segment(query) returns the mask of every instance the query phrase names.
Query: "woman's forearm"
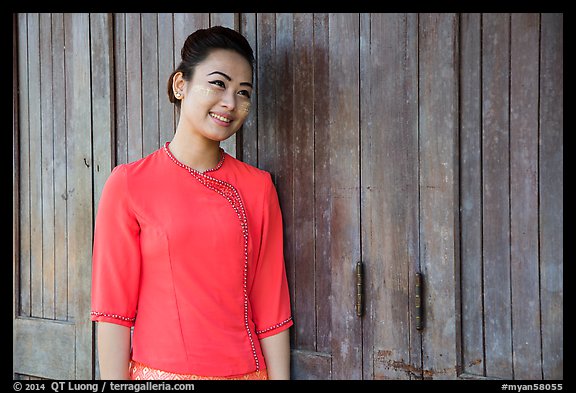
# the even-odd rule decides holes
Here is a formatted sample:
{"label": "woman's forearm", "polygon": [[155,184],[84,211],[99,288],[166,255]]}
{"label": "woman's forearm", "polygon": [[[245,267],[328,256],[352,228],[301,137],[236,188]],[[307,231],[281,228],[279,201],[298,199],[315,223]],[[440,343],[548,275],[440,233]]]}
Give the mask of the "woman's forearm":
{"label": "woman's forearm", "polygon": [[290,347],[289,328],[277,334],[261,339],[260,341],[267,368],[268,377],[272,380],[286,380],[290,379]]}
{"label": "woman's forearm", "polygon": [[124,326],[111,323],[101,322],[97,322],[98,348],[98,354],[101,379],[118,380],[125,380],[129,379],[130,345],[130,328]]}

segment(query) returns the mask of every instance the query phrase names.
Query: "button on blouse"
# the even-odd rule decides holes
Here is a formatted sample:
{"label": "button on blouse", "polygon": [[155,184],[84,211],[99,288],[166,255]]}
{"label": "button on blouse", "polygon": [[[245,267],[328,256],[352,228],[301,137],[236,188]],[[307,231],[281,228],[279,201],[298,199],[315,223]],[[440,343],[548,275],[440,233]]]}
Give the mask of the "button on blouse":
{"label": "button on blouse", "polygon": [[288,287],[283,256],[282,218],[277,195],[269,173],[244,163],[222,151],[221,161],[214,169],[200,173],[175,160],[167,143],[164,147],[136,162],[116,166],[105,185],[98,208],[94,235],[91,320],[114,323],[134,328],[132,342],[132,359],[150,366],[171,372],[213,376],[225,376],[249,373],[266,368],[259,340],[283,331],[292,325]]}

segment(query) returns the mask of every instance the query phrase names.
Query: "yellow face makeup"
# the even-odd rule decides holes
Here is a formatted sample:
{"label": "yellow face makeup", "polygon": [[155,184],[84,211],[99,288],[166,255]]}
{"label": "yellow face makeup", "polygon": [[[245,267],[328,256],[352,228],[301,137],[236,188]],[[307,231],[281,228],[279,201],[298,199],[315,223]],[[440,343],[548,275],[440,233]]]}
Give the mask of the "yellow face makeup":
{"label": "yellow face makeup", "polygon": [[248,114],[250,110],[251,104],[250,102],[244,102],[240,104],[238,108],[239,112],[243,113]]}
{"label": "yellow face makeup", "polygon": [[201,95],[206,97],[208,96],[216,93],[216,90],[211,88],[198,85],[193,85],[191,88],[191,92],[193,92]]}

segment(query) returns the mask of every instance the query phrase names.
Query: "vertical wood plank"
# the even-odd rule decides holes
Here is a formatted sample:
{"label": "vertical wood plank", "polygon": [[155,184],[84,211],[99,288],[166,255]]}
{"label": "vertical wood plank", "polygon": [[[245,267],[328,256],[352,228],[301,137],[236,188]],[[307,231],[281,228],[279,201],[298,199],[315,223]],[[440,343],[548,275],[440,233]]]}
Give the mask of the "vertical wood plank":
{"label": "vertical wood plank", "polygon": [[[276,167],[276,186],[282,211],[284,230],[284,257],[291,298],[295,299],[294,267],[295,263],[294,234],[297,229],[294,225],[295,206],[294,201],[294,133],[293,124],[294,94],[284,94],[280,93],[276,97],[277,106],[278,110],[276,114],[277,123],[276,138],[275,142],[278,155],[275,159]],[[293,17],[289,13],[276,14],[276,54],[276,65],[274,72],[283,77],[277,80],[277,93],[293,91],[294,83],[293,60],[294,56]],[[291,329],[291,335],[298,335],[298,327]],[[294,317],[298,319],[298,313]]]}
{"label": "vertical wood plank", "polygon": [[126,34],[126,15],[121,13],[114,13],[114,62],[115,60],[114,74],[115,98],[114,96],[115,110],[115,140],[116,154],[114,165],[128,162],[128,118],[127,95],[127,66],[126,47],[127,43]]}
{"label": "vertical wood plank", "polygon": [[411,288],[412,274],[418,270],[418,195],[417,50],[417,15],[379,14],[361,17],[362,28],[360,61],[362,74],[360,96],[361,102],[362,256],[366,270],[366,313],[364,327],[364,377],[368,379],[402,379],[421,378],[420,337],[410,316],[412,309]]}
{"label": "vertical wood plank", "polygon": [[28,34],[29,90],[29,114],[29,127],[30,137],[29,141],[30,151],[30,226],[31,230],[30,255],[31,316],[42,317],[42,251],[43,247],[42,234],[42,135],[41,130],[40,49],[39,14],[29,14],[28,19]]}
{"label": "vertical wood plank", "polygon": [[55,318],[59,320],[68,320],[68,262],[67,243],[68,239],[67,216],[67,202],[68,194],[67,190],[66,145],[66,87],[65,56],[64,19],[63,14],[55,12],[52,16],[52,44],[53,72],[52,83],[53,97],[54,145],[54,173],[55,221],[54,225],[55,261],[55,283],[56,291]]}
{"label": "vertical wood plank", "polygon": [[167,90],[169,77],[175,68],[174,60],[175,54],[173,53],[181,48],[175,48],[173,15],[169,13],[160,13],[158,16],[158,55],[159,95],[158,99],[159,105],[159,114],[160,144],[162,145],[173,138],[176,127],[175,106],[168,100]]}
{"label": "vertical wood plank", "polygon": [[420,256],[424,283],[424,296],[423,300],[425,329],[422,336],[423,373],[425,378],[446,379],[456,378],[459,359],[459,300],[456,288],[459,278],[457,250],[454,239],[458,237],[457,216],[457,193],[456,180],[458,171],[457,154],[457,137],[458,81],[457,77],[458,27],[456,14],[426,14],[420,15],[419,38],[419,101],[420,195]]}
{"label": "vertical wood plank", "polygon": [[257,126],[258,130],[257,155],[257,166],[270,172],[275,183],[277,186],[277,167],[273,164],[276,160],[278,153],[276,141],[277,125],[277,110],[276,99],[277,93],[276,88],[278,81],[278,73],[276,70],[276,18],[274,14],[265,13],[257,15],[257,49],[259,66],[257,70],[258,90]]}
{"label": "vertical wood plank", "polygon": [[75,322],[75,349],[75,364],[69,366],[74,368],[75,379],[92,379],[92,325],[89,321],[90,299],[91,255],[93,215],[92,194],[92,144],[91,105],[85,104],[91,101],[90,84],[90,48],[89,31],[90,23],[88,14],[66,14],[64,17],[66,57],[66,82],[67,162],[68,210],[67,214],[69,269],[69,294],[71,319]]}
{"label": "vertical wood plank", "polygon": [[[213,13],[209,15],[210,19],[210,26],[214,26],[218,25],[228,27],[233,29],[239,32],[239,23],[237,15],[233,13]],[[220,146],[228,153],[233,157],[237,157],[237,136],[238,135],[234,134],[224,141],[221,142]]]}
{"label": "vertical wood plank", "polygon": [[[210,22],[208,13],[175,13],[173,16],[173,22],[174,26],[173,28],[174,48],[173,52],[174,58],[174,69],[181,63],[181,50],[187,37],[196,30],[209,27]],[[178,123],[179,115],[178,110],[174,108],[175,112],[174,132]]]}
{"label": "vertical wood plank", "polygon": [[126,102],[127,124],[127,158],[129,162],[142,158],[144,154],[143,145],[143,120],[142,97],[142,42],[141,15],[138,13],[129,13],[125,15],[126,39]]}
{"label": "vertical wood plank", "polygon": [[462,352],[463,372],[484,376],[483,299],[482,262],[482,202],[481,175],[482,171],[481,116],[481,14],[461,14],[460,27],[460,91],[461,95],[460,114],[460,212],[461,228],[460,238],[461,260],[462,335]]}
{"label": "vertical wood plank", "polygon": [[513,342],[513,366],[515,379],[542,379],[541,357],[541,346],[540,305],[535,289],[539,287],[538,207],[538,125],[539,45],[539,14],[511,14],[510,71],[510,241]]}
{"label": "vertical wood plank", "polygon": [[141,16],[141,50],[142,54],[141,73],[140,78],[142,86],[142,133],[143,157],[158,149],[160,145],[159,112],[159,103],[161,91],[159,76],[159,47],[164,45],[159,42],[158,29],[158,16],[154,13],[143,13]]}
{"label": "vertical wood plank", "polygon": [[28,38],[28,15],[20,13],[18,17],[18,72],[19,96],[18,108],[19,112],[19,229],[18,294],[18,309],[17,316],[31,316],[31,293],[30,276],[31,260],[30,195],[30,145],[29,98],[28,92],[29,88]]}
{"label": "vertical wood plank", "polygon": [[[332,178],[330,162],[330,146],[329,141],[331,129],[330,98],[330,83],[329,72],[330,68],[329,59],[329,38],[330,20],[328,14],[314,14],[313,21],[314,35],[313,39],[314,49],[313,65],[314,69],[314,148],[315,152],[314,163],[315,195],[315,235],[316,239],[315,258],[316,263],[315,274],[317,278],[316,287],[316,297],[318,301],[316,305],[316,348],[318,352],[332,353],[331,345],[333,336],[332,329],[332,308],[327,305],[324,299],[331,299],[332,287],[332,281],[325,278],[331,276],[333,263],[330,257],[330,243],[332,236],[330,230],[332,215],[330,195],[330,182]],[[332,374],[326,375],[325,379],[332,379]]]}
{"label": "vertical wood plank", "polygon": [[484,285],[486,374],[490,377],[512,378],[512,339],[510,285],[510,219],[509,200],[510,196],[509,183],[509,93],[510,27],[508,14],[485,14],[483,18],[482,39],[482,88],[483,106],[482,110],[483,194],[483,276]]}
{"label": "vertical wood plank", "polygon": [[42,216],[42,312],[42,318],[55,319],[55,281],[54,228],[55,224],[54,193],[54,174],[53,170],[54,148],[53,98],[52,61],[52,32],[51,13],[42,13],[39,18],[40,46],[40,95],[41,105],[40,109],[41,121],[41,142],[42,188],[41,192]]}
{"label": "vertical wood plank", "polygon": [[293,203],[294,207],[293,230],[293,270],[292,293],[295,313],[299,321],[295,330],[295,344],[299,349],[316,350],[316,304],[318,300],[315,295],[315,239],[314,200],[315,194],[314,161],[314,149],[315,145],[314,134],[314,46],[310,44],[313,40],[313,14],[294,14],[293,18],[294,38],[292,55],[293,61],[293,92],[292,96],[293,148],[286,149],[293,152]]}
{"label": "vertical wood plank", "polygon": [[338,236],[330,241],[330,247],[332,295],[332,367],[333,379],[361,379],[362,373],[361,367],[349,367],[362,364],[361,320],[355,315],[355,277],[354,273],[356,262],[360,260],[359,169],[360,162],[359,147],[359,16],[355,14],[329,14],[329,78],[330,90],[328,111],[330,115],[330,135],[326,141],[330,151],[329,163],[330,167],[330,206],[331,220],[329,226],[330,233]]}
{"label": "vertical wood plank", "polygon": [[563,45],[563,14],[542,14],[541,20],[540,83],[540,95],[539,118],[540,125],[539,148],[539,156],[540,192],[539,196],[540,214],[540,299],[542,310],[542,339],[543,379],[563,379],[563,373],[563,250]]}
{"label": "vertical wood plank", "polygon": [[259,87],[258,70],[261,66],[258,50],[257,39],[256,13],[241,13],[239,19],[239,30],[246,38],[252,47],[256,59],[256,63],[253,78],[253,84],[254,88],[251,100],[251,110],[242,127],[236,135],[237,141],[237,158],[251,165],[257,165],[258,159],[258,107],[260,91]]}
{"label": "vertical wood plank", "polygon": [[187,37],[196,30],[209,27],[209,14],[205,13],[176,13],[174,16],[174,62],[177,67],[181,60],[181,49]]}
{"label": "vertical wood plank", "polygon": [[[19,259],[20,251],[19,247],[20,243],[20,187],[20,175],[19,112],[20,111],[18,85],[20,79],[18,62],[19,60],[19,49],[18,44],[20,37],[19,30],[20,28],[18,15],[13,12],[12,17],[12,75],[13,119],[12,142],[12,162],[13,166],[12,177],[13,182],[12,201],[13,222],[12,241],[12,293],[13,297],[12,310],[13,322],[19,314],[19,310],[20,258]],[[13,342],[15,342],[15,331],[13,327]]]}
{"label": "vertical wood plank", "polygon": [[93,144],[93,165],[92,172],[94,179],[94,210],[96,211],[104,185],[114,165],[114,113],[113,109],[114,103],[113,64],[112,25],[112,14],[99,13],[90,15],[90,30],[91,76]]}

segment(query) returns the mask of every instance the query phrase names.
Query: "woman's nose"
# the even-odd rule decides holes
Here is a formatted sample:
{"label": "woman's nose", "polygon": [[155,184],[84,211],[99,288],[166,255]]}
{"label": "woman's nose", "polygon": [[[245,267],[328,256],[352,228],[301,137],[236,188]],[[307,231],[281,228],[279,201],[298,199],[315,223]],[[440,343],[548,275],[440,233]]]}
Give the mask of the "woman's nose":
{"label": "woman's nose", "polygon": [[226,91],[222,98],[221,102],[222,106],[226,107],[227,108],[231,111],[235,109],[236,105],[236,97],[233,91]]}

